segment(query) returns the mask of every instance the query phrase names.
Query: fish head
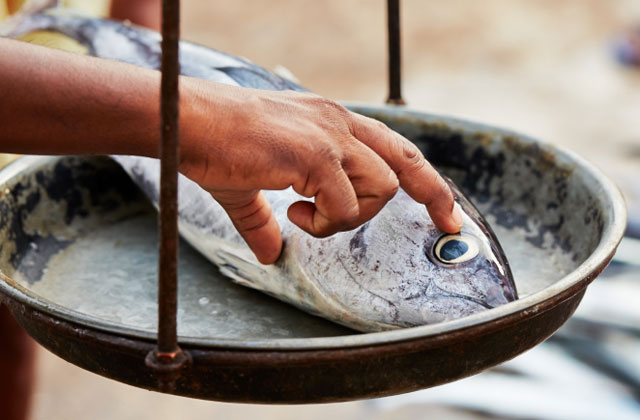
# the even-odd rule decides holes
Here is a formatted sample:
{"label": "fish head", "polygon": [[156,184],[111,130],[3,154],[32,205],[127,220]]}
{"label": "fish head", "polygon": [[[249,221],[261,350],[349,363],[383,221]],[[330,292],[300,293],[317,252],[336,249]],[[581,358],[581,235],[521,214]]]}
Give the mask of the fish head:
{"label": "fish head", "polygon": [[340,233],[318,243],[321,248],[314,251],[316,257],[307,261],[307,273],[316,276],[315,281],[323,291],[346,309],[347,324],[356,325],[362,330],[374,330],[430,324],[458,318],[499,306],[518,298],[510,267],[494,233],[476,208],[453,186],[456,202],[463,214],[463,226],[460,232],[453,234],[444,233],[435,226],[423,205],[416,202],[402,190],[372,219],[355,230]]}

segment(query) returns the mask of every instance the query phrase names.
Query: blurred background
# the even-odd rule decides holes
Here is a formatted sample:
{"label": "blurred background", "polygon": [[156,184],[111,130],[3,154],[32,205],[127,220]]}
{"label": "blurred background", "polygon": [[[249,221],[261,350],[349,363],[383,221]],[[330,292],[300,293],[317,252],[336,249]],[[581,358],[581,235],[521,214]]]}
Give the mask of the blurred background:
{"label": "blurred background", "polygon": [[[621,65],[615,57],[622,33],[640,26],[640,2],[633,0],[401,0],[404,92],[409,108],[465,118],[510,128],[569,148],[594,163],[617,182],[626,196],[632,223],[640,222],[640,69]],[[517,418],[528,419],[640,419],[640,241],[626,238],[617,259],[589,289],[579,313],[548,342],[490,372],[449,385],[392,398],[338,404],[284,407],[215,403],[161,395],[114,382],[82,370],[41,349],[38,356],[38,382],[34,402],[33,420],[86,419],[250,419],[419,419],[426,418],[471,419]],[[182,0],[182,38],[245,57],[266,68],[286,67],[307,88],[335,100],[382,103],[386,96],[386,5],[384,0],[240,0],[230,1]]]}

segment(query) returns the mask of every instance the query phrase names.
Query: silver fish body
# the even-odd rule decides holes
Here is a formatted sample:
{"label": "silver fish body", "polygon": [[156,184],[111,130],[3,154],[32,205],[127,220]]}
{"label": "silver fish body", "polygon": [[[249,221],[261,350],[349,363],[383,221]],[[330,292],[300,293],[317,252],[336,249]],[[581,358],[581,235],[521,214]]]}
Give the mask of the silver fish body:
{"label": "silver fish body", "polygon": [[[464,213],[464,226],[460,235],[445,235],[434,226],[424,206],[414,201],[401,189],[377,216],[357,229],[322,239],[311,237],[291,223],[286,216],[287,206],[303,198],[290,189],[282,191],[264,191],[281,229],[285,245],[281,256],[276,264],[266,266],[259,263],[235,229],[221,206],[205,191],[186,177],[179,175],[179,231],[186,240],[220,268],[221,272],[240,284],[260,290],[309,312],[361,331],[375,331],[434,323],[461,317],[509,302],[517,298],[511,271],[497,240],[480,214],[455,188],[457,199]],[[60,32],[86,45],[91,54],[151,68],[158,68],[161,38],[155,32],[110,21],[59,14],[41,13],[25,17],[11,29],[13,36],[40,28]],[[182,74],[218,82],[263,89],[304,89],[245,60],[182,41],[179,48]],[[159,162],[154,159],[131,156],[113,156],[157,207],[159,192]]]}

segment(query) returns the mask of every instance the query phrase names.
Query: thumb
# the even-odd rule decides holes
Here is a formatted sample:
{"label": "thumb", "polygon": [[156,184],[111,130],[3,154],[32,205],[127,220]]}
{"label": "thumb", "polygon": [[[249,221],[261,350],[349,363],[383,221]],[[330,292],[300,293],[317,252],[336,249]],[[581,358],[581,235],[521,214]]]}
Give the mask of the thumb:
{"label": "thumb", "polygon": [[274,263],[280,255],[282,248],[282,239],[279,225],[275,219],[270,205],[261,190],[251,191],[218,191],[211,194],[218,201],[225,210],[236,228],[261,263],[266,264]]}

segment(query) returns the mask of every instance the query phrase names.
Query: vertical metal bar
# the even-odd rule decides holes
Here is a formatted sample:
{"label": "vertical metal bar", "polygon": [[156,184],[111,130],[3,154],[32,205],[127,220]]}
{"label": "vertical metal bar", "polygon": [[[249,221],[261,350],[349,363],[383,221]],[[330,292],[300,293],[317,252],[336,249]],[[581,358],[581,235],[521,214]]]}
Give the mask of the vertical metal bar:
{"label": "vertical metal bar", "polygon": [[388,104],[403,105],[405,102],[402,97],[401,88],[401,56],[400,33],[400,11],[399,0],[387,0],[387,7],[388,31],[388,65],[389,87],[389,95],[386,102]]}
{"label": "vertical metal bar", "polygon": [[160,186],[160,209],[158,218],[159,236],[158,287],[158,331],[157,346],[147,357],[145,361],[148,366],[153,369],[158,379],[160,390],[170,392],[174,390],[176,381],[180,376],[184,366],[190,362],[190,356],[180,349],[177,342],[177,264],[179,240],[177,226],[177,215],[178,211],[177,200],[179,121],[179,95],[178,86],[180,69],[179,64],[179,0],[162,0],[162,14],[161,109],[161,138],[160,153],[161,163]]}
{"label": "vertical metal bar", "polygon": [[171,353],[177,350],[176,312],[177,308],[177,261],[178,243],[177,220],[177,185],[179,128],[178,123],[179,112],[178,105],[179,98],[178,87],[179,66],[178,53],[179,27],[179,0],[163,0],[162,14],[161,111],[161,138],[160,155],[161,161],[159,226],[158,303],[158,353]]}

